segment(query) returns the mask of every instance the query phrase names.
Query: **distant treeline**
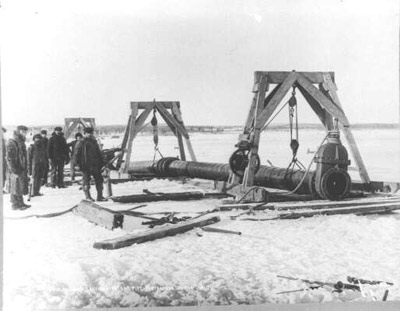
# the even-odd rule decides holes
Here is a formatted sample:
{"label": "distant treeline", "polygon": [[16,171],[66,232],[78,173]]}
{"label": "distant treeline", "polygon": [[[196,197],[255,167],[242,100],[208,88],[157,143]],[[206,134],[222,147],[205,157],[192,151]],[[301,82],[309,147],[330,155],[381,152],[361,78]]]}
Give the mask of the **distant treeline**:
{"label": "distant treeline", "polygon": [[[244,127],[239,125],[235,126],[212,126],[190,125],[186,127],[189,133],[211,133],[234,132],[241,131]],[[119,135],[123,135],[126,129],[126,125],[97,125],[96,129],[99,136]],[[362,124],[353,124],[350,128],[359,130],[368,129],[399,129],[400,125],[393,123],[366,123]],[[31,126],[30,129],[33,134],[40,132],[40,130],[45,129],[48,131],[48,136],[50,136],[55,126]],[[173,133],[167,125],[163,124],[158,124],[158,133],[161,135],[172,135]],[[323,129],[322,124],[299,124],[299,129]],[[289,124],[278,124],[276,125],[269,125],[267,130],[289,130]],[[149,123],[142,128],[141,133],[146,134],[153,134],[153,128]],[[15,128],[15,126],[11,126],[6,129],[11,130]]]}

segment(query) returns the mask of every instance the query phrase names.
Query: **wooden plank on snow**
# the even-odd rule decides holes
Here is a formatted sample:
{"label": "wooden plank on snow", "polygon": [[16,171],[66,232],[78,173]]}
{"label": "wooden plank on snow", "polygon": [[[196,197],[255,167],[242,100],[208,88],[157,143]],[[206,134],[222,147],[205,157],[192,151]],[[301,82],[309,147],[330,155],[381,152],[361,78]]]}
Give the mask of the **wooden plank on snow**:
{"label": "wooden plank on snow", "polygon": [[73,213],[82,217],[95,224],[112,230],[113,229],[122,227],[123,220],[124,216],[119,213],[103,207],[93,202],[85,200],[82,200],[78,205],[73,211]]}
{"label": "wooden plank on snow", "polygon": [[340,208],[331,208],[308,211],[294,212],[282,213],[278,215],[278,218],[283,219],[294,219],[304,217],[311,217],[317,215],[327,215],[350,214],[362,215],[369,214],[386,213],[392,211],[400,209],[400,202],[396,202],[394,203],[376,204],[363,206]]}
{"label": "wooden plank on snow", "polygon": [[111,239],[98,242],[94,243],[93,247],[97,249],[116,249],[126,247],[135,244],[143,243],[149,241],[151,241],[185,232],[197,227],[201,227],[221,221],[217,215],[212,217],[204,218],[203,217],[185,221],[177,224],[169,224],[162,227],[157,228],[149,230],[135,234],[130,234],[116,238]]}
{"label": "wooden plank on snow", "polygon": [[173,200],[177,201],[188,200],[197,200],[207,198],[217,198],[217,199],[231,196],[232,195],[221,193],[204,193],[200,191],[192,191],[188,192],[180,192],[162,193],[142,194],[138,194],[122,196],[116,196],[111,198],[114,202],[125,203],[153,202],[158,201]]}

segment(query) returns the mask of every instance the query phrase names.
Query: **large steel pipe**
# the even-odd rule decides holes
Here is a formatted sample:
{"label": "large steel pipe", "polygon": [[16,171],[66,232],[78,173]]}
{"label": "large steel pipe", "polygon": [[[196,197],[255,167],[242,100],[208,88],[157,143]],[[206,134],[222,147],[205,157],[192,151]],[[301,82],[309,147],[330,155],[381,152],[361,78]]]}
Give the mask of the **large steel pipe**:
{"label": "large steel pipe", "polygon": [[[132,162],[130,166],[129,173],[135,175],[147,174],[151,173],[155,176],[178,177],[177,176],[222,181],[227,181],[231,171],[228,164],[197,162],[183,161],[173,158],[165,158],[156,162],[146,161],[136,162]],[[255,176],[255,185],[271,188],[290,190],[295,189],[301,181],[303,182],[296,193],[307,194],[315,193],[313,186],[312,179],[315,172],[309,172],[303,181],[304,171],[298,171],[288,170],[283,168],[260,166]]]}

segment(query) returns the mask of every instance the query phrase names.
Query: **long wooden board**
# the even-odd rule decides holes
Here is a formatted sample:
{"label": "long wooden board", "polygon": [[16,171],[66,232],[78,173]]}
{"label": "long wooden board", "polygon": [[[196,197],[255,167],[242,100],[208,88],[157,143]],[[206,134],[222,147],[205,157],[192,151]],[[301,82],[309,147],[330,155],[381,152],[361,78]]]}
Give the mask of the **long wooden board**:
{"label": "long wooden board", "polygon": [[396,202],[400,202],[400,197],[392,196],[394,197],[377,197],[373,198],[351,199],[343,201],[324,201],[293,203],[289,203],[285,204],[281,203],[277,204],[265,203],[265,205],[261,205],[262,203],[224,204],[217,207],[222,211],[229,211],[235,209],[247,210],[251,208],[255,210],[267,210],[265,209],[274,210],[285,210],[308,209],[340,208],[371,205],[378,204],[392,203]]}
{"label": "long wooden board", "polygon": [[191,191],[189,192],[178,192],[164,193],[142,194],[138,194],[122,196],[116,196],[111,198],[114,202],[125,203],[136,203],[149,202],[171,200],[179,201],[186,200],[196,200],[208,198],[213,198],[218,199],[232,196],[230,194],[220,193],[204,193],[200,191]]}
{"label": "long wooden board", "polygon": [[215,223],[220,221],[220,219],[217,215],[212,217],[204,218],[197,218],[192,220],[188,220],[184,222],[177,224],[167,225],[135,234],[130,234],[116,238],[93,243],[95,244],[92,246],[97,249],[116,249],[125,247],[129,246],[133,244],[137,244],[162,238],[169,236],[171,236],[188,231],[194,228],[204,226]]}
{"label": "long wooden board", "polygon": [[281,213],[278,217],[282,219],[292,219],[304,217],[311,217],[317,215],[327,215],[350,214],[354,214],[361,215],[368,214],[385,213],[396,210],[400,209],[400,202],[394,203],[378,204],[372,205],[343,208],[331,208],[308,211],[296,212]]}
{"label": "long wooden board", "polygon": [[296,219],[304,217],[312,217],[318,215],[331,215],[350,214],[361,215],[376,214],[392,212],[392,211],[400,209],[400,202],[393,203],[389,203],[372,205],[352,207],[338,208],[332,208],[322,209],[307,211],[299,211],[280,213],[274,217],[257,219],[258,218],[245,218],[240,220],[265,221],[280,219]]}

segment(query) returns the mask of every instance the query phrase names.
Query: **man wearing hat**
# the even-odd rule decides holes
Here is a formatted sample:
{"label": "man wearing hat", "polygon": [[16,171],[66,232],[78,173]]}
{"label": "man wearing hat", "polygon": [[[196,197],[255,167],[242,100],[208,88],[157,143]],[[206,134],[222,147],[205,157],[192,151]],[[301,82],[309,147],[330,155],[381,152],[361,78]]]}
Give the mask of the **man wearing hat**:
{"label": "man wearing hat", "polygon": [[[2,128],[3,135],[2,138],[2,164],[3,188],[4,188],[6,179],[7,177],[7,173],[6,175],[7,169],[6,152],[6,141],[4,137],[5,132],[6,134],[6,130],[3,126]],[[4,189],[3,190],[4,192]]]}
{"label": "man wearing hat", "polygon": [[79,167],[82,172],[83,176],[83,190],[85,195],[85,199],[93,201],[93,199],[90,194],[90,179],[92,175],[94,177],[97,193],[97,201],[107,201],[103,196],[103,177],[101,171],[105,163],[102,153],[98,144],[96,140],[93,135],[93,128],[88,127],[84,129],[84,138],[76,144],[74,156],[74,161]]}
{"label": "man wearing hat", "polygon": [[64,183],[64,165],[69,163],[70,158],[69,155],[69,150],[65,139],[61,127],[55,127],[52,136],[49,140],[48,147],[48,156],[50,160],[51,164],[51,185],[54,189],[57,185],[58,188],[65,188]]}
{"label": "man wearing hat", "polygon": [[75,168],[74,155],[76,146],[79,141],[83,139],[83,135],[79,132],[75,134],[75,140],[67,144],[69,149],[70,149],[71,159],[70,167],[71,171],[71,180],[75,180],[75,173],[76,175]]}
{"label": "man wearing hat", "polygon": [[28,182],[29,182],[27,174],[27,152],[25,142],[28,129],[26,126],[20,125],[13,134],[13,137],[8,141],[6,154],[6,158],[9,171],[9,176],[8,181],[10,196],[13,210],[23,210],[30,207],[30,205],[26,205],[23,200],[23,195],[28,194]]}
{"label": "man wearing hat", "polygon": [[33,179],[33,183],[32,196],[41,196],[40,190],[44,176],[46,165],[47,157],[47,153],[41,134],[37,134],[33,136],[33,143],[28,149],[28,172],[29,176]]}
{"label": "man wearing hat", "polygon": [[48,144],[49,140],[47,137],[47,131],[45,130],[41,130],[40,134],[41,134],[44,147],[45,147],[46,153],[46,158],[45,169],[43,174],[42,185],[46,185],[48,180],[49,166],[49,160],[47,152],[48,148]]}

